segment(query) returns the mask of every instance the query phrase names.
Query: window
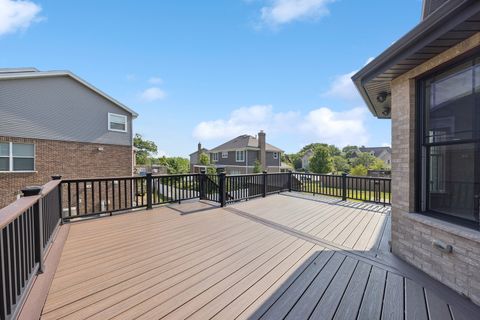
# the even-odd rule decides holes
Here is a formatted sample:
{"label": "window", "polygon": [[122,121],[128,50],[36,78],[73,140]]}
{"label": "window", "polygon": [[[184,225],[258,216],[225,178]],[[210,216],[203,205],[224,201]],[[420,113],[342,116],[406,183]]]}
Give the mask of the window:
{"label": "window", "polygon": [[108,130],[112,131],[123,132],[127,132],[127,116],[112,113],[108,113]]}
{"label": "window", "polygon": [[278,152],[273,152],[273,159],[278,159]]}
{"label": "window", "polygon": [[6,172],[19,171],[35,171],[35,151],[34,144],[18,143],[6,142],[2,142],[0,145],[0,171]]}
{"label": "window", "polygon": [[245,162],[245,151],[243,150],[241,151],[236,151],[236,162]]}
{"label": "window", "polygon": [[218,153],[212,153],[212,160],[213,162],[217,162],[218,160]]}
{"label": "window", "polygon": [[222,154],[222,158],[228,158],[228,151],[223,151]]}
{"label": "window", "polygon": [[466,222],[478,226],[479,217],[480,185],[480,59],[472,59],[462,64],[445,70],[419,82],[421,95],[420,113],[421,117],[421,127],[419,131],[419,143],[421,147],[421,191],[420,210],[441,217],[448,217],[452,221]]}

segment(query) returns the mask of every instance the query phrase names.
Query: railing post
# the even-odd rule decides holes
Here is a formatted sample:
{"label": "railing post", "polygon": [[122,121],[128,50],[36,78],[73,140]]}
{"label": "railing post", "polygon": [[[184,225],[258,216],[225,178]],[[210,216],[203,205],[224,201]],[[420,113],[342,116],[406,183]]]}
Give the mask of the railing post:
{"label": "railing post", "polygon": [[[62,201],[62,183],[59,183],[58,186],[58,192],[59,208],[59,212],[60,224],[62,224],[64,223],[63,218],[63,214],[62,210],[63,206]],[[55,175],[51,176],[52,180],[61,180],[62,176],[60,175]]]}
{"label": "railing post", "polygon": [[199,180],[199,196],[201,200],[204,199],[205,199],[206,187],[206,171],[205,169],[201,169],[200,171]]}
{"label": "railing post", "polygon": [[267,194],[267,171],[263,171],[263,186],[262,197],[264,197],[265,198]]}
{"label": "railing post", "polygon": [[[44,269],[43,248],[43,226],[42,197],[33,205],[34,215],[34,240],[35,262],[39,263],[38,273],[43,273]],[[33,186],[31,187],[27,187],[21,190],[24,197],[33,196],[39,195],[42,188],[37,186]]]}
{"label": "railing post", "polygon": [[149,210],[152,209],[152,205],[153,201],[152,200],[153,196],[152,185],[152,173],[146,173],[146,184],[147,202],[147,208],[145,209]]}
{"label": "railing post", "polygon": [[225,172],[221,172],[218,176],[219,182],[219,200],[221,207],[224,207],[226,203],[226,185],[225,181],[226,176]]}
{"label": "railing post", "polygon": [[342,200],[345,201],[347,200],[347,175],[346,173],[342,173]]}
{"label": "railing post", "polygon": [[292,190],[292,176],[293,174],[291,170],[289,170],[288,173],[288,192],[291,192]]}

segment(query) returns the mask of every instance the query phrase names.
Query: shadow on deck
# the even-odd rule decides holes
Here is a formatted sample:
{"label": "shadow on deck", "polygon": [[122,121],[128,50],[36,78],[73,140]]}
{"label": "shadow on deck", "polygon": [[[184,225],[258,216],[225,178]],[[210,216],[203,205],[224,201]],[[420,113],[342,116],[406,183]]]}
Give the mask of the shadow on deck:
{"label": "shadow on deck", "polygon": [[[325,197],[314,197],[291,193],[243,202],[222,208],[204,201],[191,201],[128,214],[69,224],[62,226],[51,250],[51,265],[58,259],[58,267],[50,276],[54,281],[43,280],[48,295],[41,311],[42,319],[213,319],[473,319],[480,309],[448,288],[392,256],[388,251],[390,211],[388,207],[341,201]],[[31,294],[21,315],[25,319],[31,319],[33,299],[39,299]]]}

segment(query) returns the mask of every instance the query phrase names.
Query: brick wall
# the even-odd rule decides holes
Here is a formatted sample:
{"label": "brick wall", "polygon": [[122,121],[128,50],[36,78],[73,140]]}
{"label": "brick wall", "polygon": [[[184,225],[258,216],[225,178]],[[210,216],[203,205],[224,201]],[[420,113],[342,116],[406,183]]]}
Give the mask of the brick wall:
{"label": "brick wall", "polygon": [[[415,80],[427,72],[473,49],[480,47],[480,32],[470,38],[419,66],[394,80],[391,85],[392,91],[392,191],[393,195],[392,208],[392,249],[394,253],[413,265],[457,291],[467,296],[476,303],[480,305],[480,232],[422,215],[413,213],[415,205],[415,169],[414,165],[415,155]],[[432,246],[432,241],[440,241],[453,246],[453,253],[444,253]]]}
{"label": "brick wall", "polygon": [[[58,174],[65,178],[84,178],[118,176],[132,176],[132,146],[127,146],[72,142],[18,138],[4,137],[0,136],[0,141],[13,142],[35,143],[35,162],[36,172],[28,173],[10,173],[0,172],[0,207],[3,207],[16,199],[20,189],[28,185],[41,185],[49,181],[52,175]],[[98,150],[99,147],[103,147],[103,151]]]}

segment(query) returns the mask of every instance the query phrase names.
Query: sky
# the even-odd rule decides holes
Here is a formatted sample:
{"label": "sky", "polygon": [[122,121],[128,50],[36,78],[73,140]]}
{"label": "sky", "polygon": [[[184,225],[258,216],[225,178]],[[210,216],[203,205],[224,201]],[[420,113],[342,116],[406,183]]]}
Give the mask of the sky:
{"label": "sky", "polygon": [[372,116],[350,80],[352,75],[417,24],[420,20],[421,0],[234,0],[117,1],[0,0],[0,67],[35,67],[41,70],[69,70],[140,114],[134,121],[134,131],[157,144],[160,156],[186,156],[196,150],[198,141],[208,149],[242,134],[255,135],[260,129],[266,132],[268,142],[290,153],[299,151],[306,144],[316,142],[334,144],[340,147],[347,145],[381,146],[391,144],[391,120],[379,120]]}

